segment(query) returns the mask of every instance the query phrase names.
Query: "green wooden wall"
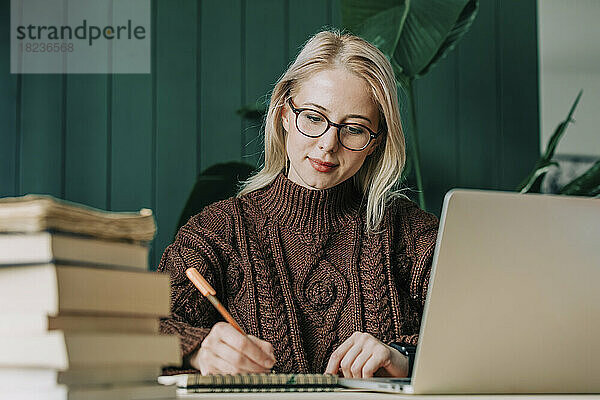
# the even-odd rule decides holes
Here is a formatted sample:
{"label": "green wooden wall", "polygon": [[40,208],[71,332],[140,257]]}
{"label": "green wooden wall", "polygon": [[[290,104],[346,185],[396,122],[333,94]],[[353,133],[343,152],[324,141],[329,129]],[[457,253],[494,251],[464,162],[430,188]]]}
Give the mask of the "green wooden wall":
{"label": "green wooden wall", "polygon": [[[177,220],[198,172],[217,162],[236,160],[258,163],[262,144],[258,124],[242,120],[234,111],[266,95],[308,36],[324,26],[339,26],[340,18],[338,0],[154,0],[152,4],[152,75],[11,75],[9,54],[10,0],[0,0],[0,197],[40,192],[110,210],[135,210],[145,206],[155,210],[159,230],[150,263],[154,268],[173,234]],[[451,186],[512,189],[532,166],[539,152],[536,11],[534,0],[481,0],[479,15],[471,31],[452,54],[423,79],[417,81],[417,102],[424,181],[429,210],[439,213],[443,195]]]}
{"label": "green wooden wall", "polygon": [[453,187],[513,190],[530,171],[539,155],[538,56],[536,14],[536,0],[480,0],[479,13],[470,31],[441,65],[417,82],[417,115],[420,137],[421,162],[424,170],[424,184],[428,208],[436,213],[440,211],[444,193]]}

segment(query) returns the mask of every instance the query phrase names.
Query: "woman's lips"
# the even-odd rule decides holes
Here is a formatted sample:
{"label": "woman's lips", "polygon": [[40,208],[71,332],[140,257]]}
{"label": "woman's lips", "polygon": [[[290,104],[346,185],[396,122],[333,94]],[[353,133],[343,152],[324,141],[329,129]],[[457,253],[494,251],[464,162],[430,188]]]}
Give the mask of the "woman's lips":
{"label": "woman's lips", "polygon": [[308,158],[311,164],[314,169],[320,172],[329,172],[331,171],[338,166],[338,165],[331,163],[325,162],[318,159],[316,159]]}

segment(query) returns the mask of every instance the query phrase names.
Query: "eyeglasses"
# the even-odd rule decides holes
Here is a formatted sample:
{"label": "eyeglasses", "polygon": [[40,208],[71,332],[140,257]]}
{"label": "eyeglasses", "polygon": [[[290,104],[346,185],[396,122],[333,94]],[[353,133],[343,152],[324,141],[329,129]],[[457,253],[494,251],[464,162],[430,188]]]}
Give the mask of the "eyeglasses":
{"label": "eyeglasses", "polygon": [[291,99],[287,99],[292,110],[296,115],[296,127],[299,132],[308,137],[315,138],[322,136],[333,125],[337,130],[337,135],[339,143],[348,150],[355,151],[360,151],[365,149],[369,145],[371,141],[379,136],[381,132],[376,133],[367,127],[363,125],[355,123],[336,123],[332,122],[321,112],[308,108],[296,108],[293,104]]}

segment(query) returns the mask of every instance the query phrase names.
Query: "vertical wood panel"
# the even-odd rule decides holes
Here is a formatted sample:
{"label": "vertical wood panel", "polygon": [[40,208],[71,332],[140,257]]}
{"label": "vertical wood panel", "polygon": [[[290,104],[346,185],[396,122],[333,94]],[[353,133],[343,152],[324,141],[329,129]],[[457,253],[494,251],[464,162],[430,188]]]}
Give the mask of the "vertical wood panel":
{"label": "vertical wood panel", "polygon": [[[114,75],[112,82],[112,110],[111,114],[112,126],[110,178],[110,209],[117,211],[133,211],[144,207],[153,209],[156,213],[153,201],[153,164],[154,160],[153,145],[152,112],[152,75]],[[156,244],[153,244],[149,260],[151,268],[156,266]]]}
{"label": "vertical wood panel", "polygon": [[200,64],[201,77],[200,94],[200,148],[201,152],[200,169],[204,169],[216,163],[241,159],[241,152],[242,118],[235,113],[242,105],[241,93],[242,77],[242,53],[241,49],[242,5],[240,0],[230,2],[228,7],[223,7],[223,3],[218,0],[206,0],[201,3]]}
{"label": "vertical wood panel", "polygon": [[196,51],[197,47],[197,2],[193,0],[177,1],[175,6],[171,0],[157,1],[156,27],[155,25],[157,62],[156,69],[156,165],[156,214],[159,231],[155,242],[157,254],[161,254],[167,244],[171,242],[178,219],[195,180],[196,173],[197,97],[196,89],[197,69]]}
{"label": "vertical wood panel", "polygon": [[496,58],[497,43],[496,39],[495,6],[493,2],[485,1],[480,3],[479,13],[471,29],[459,44],[456,50],[459,56],[459,64],[457,80],[459,89],[456,101],[459,107],[457,115],[459,128],[457,137],[458,157],[458,178],[454,183],[462,187],[489,188],[498,186],[495,175],[500,155],[496,149],[497,138],[500,132],[497,125],[498,117],[498,109]]}
{"label": "vertical wood panel", "polygon": [[[154,79],[156,54],[155,50],[156,32],[155,27],[156,1],[152,0],[151,5],[151,74],[116,74],[111,77],[111,111],[110,120],[111,128],[109,178],[110,208],[116,211],[126,211],[137,210],[144,207],[153,209],[156,213],[154,185],[155,158],[154,103],[154,90],[153,85]],[[154,242],[149,257],[150,268],[154,269],[157,263],[155,257],[160,257]]]}
{"label": "vertical wood panel", "polygon": [[330,24],[331,5],[330,1],[316,0],[306,0],[301,2],[297,1],[290,1],[288,18],[289,24],[288,58],[290,62],[296,57],[304,43],[313,35]]}
{"label": "vertical wood panel", "polygon": [[[62,74],[22,74],[21,109],[20,122],[21,130],[20,187],[23,194],[30,193],[44,193],[63,198],[65,189],[65,148],[65,93],[66,75]],[[49,20],[58,21],[64,21],[64,7],[47,11],[53,13]]]}
{"label": "vertical wood panel", "polygon": [[[457,179],[456,166],[459,160],[456,149],[457,135],[457,92],[456,81],[458,60],[456,53],[450,53],[447,58],[440,61],[425,77],[415,80],[415,89],[418,131],[419,135],[420,161],[427,207],[429,211],[438,213],[445,193]],[[402,125],[408,128],[407,136],[411,134],[409,122],[406,118]],[[410,140],[407,139],[407,157],[410,157]],[[417,199],[417,192],[413,193],[410,198]],[[416,186],[410,188],[417,190]]]}
{"label": "vertical wood panel", "polygon": [[331,11],[329,25],[330,23],[332,27],[337,27],[337,28],[341,27],[341,17],[340,0],[329,0]]}
{"label": "vertical wood panel", "polygon": [[5,196],[13,196],[17,194],[17,149],[18,151],[17,142],[17,75],[10,75],[10,1],[4,0],[0,2],[0,54],[3,54],[0,58],[0,197]]}
{"label": "vertical wood panel", "polygon": [[63,87],[64,76],[60,75],[33,74],[22,76],[21,137],[21,161],[20,165],[21,187],[22,193],[40,193],[49,194],[59,197],[63,196],[64,159],[63,150],[64,138],[63,123],[64,111],[63,102],[64,98]]}
{"label": "vertical wood panel", "polygon": [[500,125],[502,142],[500,146],[501,156],[499,167],[501,172],[499,188],[513,190],[532,168],[539,154],[539,141],[538,66],[537,45],[536,0],[497,0],[500,48],[499,57],[499,74],[501,85],[500,101],[502,111]]}
{"label": "vertical wood panel", "polygon": [[152,142],[153,138],[152,123],[152,79],[150,75],[114,75],[113,80],[112,110],[111,171],[110,183],[111,187],[111,208],[116,211],[136,210],[142,207],[152,207],[152,169],[153,159]]}
{"label": "vertical wood panel", "polygon": [[[284,70],[287,63],[287,42],[285,2],[281,1],[261,0],[252,0],[246,8],[245,61],[245,72],[246,90],[245,103],[253,103],[258,100],[266,102],[275,83]],[[252,164],[259,165],[263,163],[264,140],[260,123],[245,123],[244,140],[242,152],[245,161]]]}
{"label": "vertical wood panel", "polygon": [[107,205],[106,191],[107,183],[107,91],[107,75],[92,75],[74,74],[67,77],[66,89],[66,127],[65,182],[65,198],[74,201],[105,209]]}

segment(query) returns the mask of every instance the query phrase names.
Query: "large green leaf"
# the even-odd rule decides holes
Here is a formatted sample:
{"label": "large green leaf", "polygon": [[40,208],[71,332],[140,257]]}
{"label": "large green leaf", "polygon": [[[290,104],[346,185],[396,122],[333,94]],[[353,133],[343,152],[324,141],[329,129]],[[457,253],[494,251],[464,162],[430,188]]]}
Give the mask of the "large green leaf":
{"label": "large green leaf", "polygon": [[558,163],[551,161],[538,162],[538,163],[526,181],[519,188],[519,193],[540,193],[543,180],[546,175],[552,167],[559,167]]}
{"label": "large green leaf", "polygon": [[565,120],[560,123],[555,130],[548,144],[545,152],[536,163],[532,171],[519,185],[516,190],[522,193],[539,193],[541,188],[541,182],[549,170],[549,167],[557,164],[551,161],[555,153],[556,148],[566,129],[569,123],[573,122],[573,115],[584,90],[580,90]]}
{"label": "large green leaf", "polygon": [[360,0],[342,0],[342,16],[343,24],[354,33],[360,36],[377,47],[389,58],[391,58],[400,37],[401,30],[407,15],[409,0],[401,0],[376,2]]}
{"label": "large green leaf", "polygon": [[578,104],[583,93],[583,90],[580,90],[565,120],[560,123],[553,134],[549,142],[545,153],[541,159],[550,160],[554,156],[556,148],[566,129],[569,123],[574,122],[573,117],[574,112]]}
{"label": "large green leaf", "polygon": [[405,22],[393,57],[403,69],[405,75],[412,78],[424,75],[439,59],[443,57],[453,48],[456,43],[469,29],[476,15],[478,4],[477,0],[411,0],[408,15]]}
{"label": "large green leaf", "polygon": [[[408,102],[410,106],[409,121],[410,119],[410,129],[406,130],[407,148],[415,166],[414,171],[414,175],[417,185],[419,203],[422,209],[426,209],[425,197],[423,189],[423,182],[420,167],[420,154],[418,140],[418,133],[416,119],[416,112],[413,79],[408,79],[407,81],[403,81],[408,99]],[[400,82],[397,82],[397,86],[400,86]]]}
{"label": "large green leaf", "polygon": [[395,7],[401,7],[406,8],[410,0],[381,0],[377,1],[367,0],[341,0],[340,4],[341,6],[342,25],[347,29],[356,34],[360,35],[361,26],[370,18],[382,12]]}
{"label": "large green leaf", "polygon": [[368,19],[364,24],[359,27],[360,31],[360,36],[374,45],[378,48],[390,59],[395,50],[401,34],[401,30],[407,15],[408,7],[404,6],[399,6],[383,11]]}
{"label": "large green leaf", "polygon": [[461,13],[456,23],[428,65],[417,74],[417,77],[424,76],[432,67],[436,65],[438,61],[446,57],[449,52],[453,50],[456,45],[460,40],[470,29],[477,15],[479,4],[477,0],[469,1]]}
{"label": "large green leaf", "polygon": [[600,192],[600,161],[597,161],[595,164],[580,176],[563,187],[558,193],[568,195],[593,196],[597,196]]}
{"label": "large green leaf", "polygon": [[249,104],[245,105],[240,108],[236,110],[236,114],[240,115],[241,117],[245,119],[261,121],[265,118],[267,111],[268,106],[257,101],[256,103]]}

